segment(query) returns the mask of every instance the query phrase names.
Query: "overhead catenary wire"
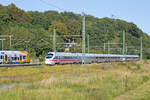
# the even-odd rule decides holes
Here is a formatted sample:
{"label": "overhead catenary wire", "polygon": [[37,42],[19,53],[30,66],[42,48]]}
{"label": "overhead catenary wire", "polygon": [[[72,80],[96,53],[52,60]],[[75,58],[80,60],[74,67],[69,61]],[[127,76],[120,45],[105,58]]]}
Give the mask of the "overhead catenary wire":
{"label": "overhead catenary wire", "polygon": [[[57,9],[64,12],[68,11],[71,12],[75,11],[75,9],[72,9],[68,8],[70,9],[65,9],[61,7],[57,6],[54,4],[47,2],[49,1],[43,0],[38,0],[41,2],[44,4],[45,4],[49,6]],[[80,12],[81,12],[81,11],[80,10]]]}
{"label": "overhead catenary wire", "polygon": [[62,11],[66,11],[66,10],[55,5],[47,2],[43,0],[40,0],[41,2],[47,5],[55,8]]}

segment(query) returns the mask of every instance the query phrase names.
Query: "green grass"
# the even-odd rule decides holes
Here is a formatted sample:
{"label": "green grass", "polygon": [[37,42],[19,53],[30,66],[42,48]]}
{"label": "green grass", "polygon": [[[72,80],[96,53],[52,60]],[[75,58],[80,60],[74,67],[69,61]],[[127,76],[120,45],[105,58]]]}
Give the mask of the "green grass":
{"label": "green grass", "polygon": [[[145,63],[137,62],[130,62],[124,63],[120,62],[118,63],[103,63],[99,64],[83,65],[85,66],[79,65],[68,65],[60,66],[62,65],[54,66],[45,66],[45,65],[34,67],[24,67],[18,68],[20,67],[12,68],[0,68],[0,80],[1,84],[6,83],[16,83],[16,86],[16,87],[10,89],[6,89],[0,90],[0,100],[111,100],[129,91],[131,91],[149,81],[150,77],[150,68],[148,67],[149,63],[149,62]],[[20,86],[18,83],[20,82],[29,82],[29,85],[25,86]],[[149,95],[145,95],[147,96],[148,99]],[[11,79],[12,77],[12,80],[8,80]]]}

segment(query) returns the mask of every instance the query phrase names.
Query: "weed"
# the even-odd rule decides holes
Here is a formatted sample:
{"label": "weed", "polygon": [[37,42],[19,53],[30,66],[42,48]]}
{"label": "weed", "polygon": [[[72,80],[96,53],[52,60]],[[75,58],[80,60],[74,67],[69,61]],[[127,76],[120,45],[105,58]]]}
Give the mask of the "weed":
{"label": "weed", "polygon": [[[141,66],[141,65],[136,64],[133,66],[130,62],[128,63],[119,62],[121,63],[113,63],[113,67],[108,67],[107,69],[109,70],[104,70],[100,67],[107,64],[96,64],[80,66],[81,65],[66,65],[62,66],[60,65],[49,67],[44,66],[46,65],[42,65],[42,67],[14,68],[15,69],[9,68],[11,69],[0,68],[0,77],[2,77],[0,80],[3,83],[20,82],[25,81],[30,83],[30,84],[26,86],[22,86],[16,85],[16,87],[9,89],[0,90],[0,100],[38,100],[91,100],[110,100],[119,95],[130,90],[134,89],[150,79],[149,72],[150,74],[150,68],[145,65],[142,69],[147,69],[149,68],[149,70],[139,73],[132,73],[135,67],[137,71],[141,69]],[[127,70],[121,66],[126,66],[128,70]],[[106,65],[109,66],[109,64]],[[111,63],[110,66],[112,66]]]}
{"label": "weed", "polygon": [[130,70],[132,70],[132,68],[128,63],[127,68]]}
{"label": "weed", "polygon": [[139,64],[136,65],[137,69],[136,67],[137,70],[141,70],[141,65]]}
{"label": "weed", "polygon": [[149,80],[149,76],[144,75],[143,77],[142,75],[142,79],[144,83],[145,82]]}

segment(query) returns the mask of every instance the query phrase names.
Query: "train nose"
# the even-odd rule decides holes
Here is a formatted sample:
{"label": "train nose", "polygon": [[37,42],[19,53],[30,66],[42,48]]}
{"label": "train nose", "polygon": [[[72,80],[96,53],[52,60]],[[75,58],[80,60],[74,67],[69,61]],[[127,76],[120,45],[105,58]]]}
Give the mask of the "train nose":
{"label": "train nose", "polygon": [[45,59],[45,64],[50,64],[50,60],[49,59]]}
{"label": "train nose", "polygon": [[48,59],[45,59],[45,64],[49,65],[53,65],[54,64],[52,60]]}

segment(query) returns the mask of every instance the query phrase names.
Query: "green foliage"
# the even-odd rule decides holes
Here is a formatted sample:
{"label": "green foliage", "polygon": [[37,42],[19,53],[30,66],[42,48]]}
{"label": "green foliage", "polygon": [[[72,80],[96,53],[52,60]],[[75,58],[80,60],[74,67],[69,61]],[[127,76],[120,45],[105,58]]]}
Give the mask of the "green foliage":
{"label": "green foliage", "polygon": [[148,81],[150,78],[150,77],[145,75],[142,77],[143,81],[144,82]]}
{"label": "green foliage", "polygon": [[[10,47],[9,42],[9,37],[4,43],[4,48],[6,49],[23,50],[28,50],[28,51],[31,55],[32,56],[44,56],[48,51],[52,51],[53,46],[53,38],[52,40],[53,33],[53,29],[55,28],[57,32],[56,44],[63,43],[74,43],[74,42],[78,45],[74,47],[70,47],[70,51],[67,52],[80,52],[82,51],[81,46],[82,48],[82,37],[74,37],[71,35],[82,35],[82,16],[79,14],[75,14],[71,12],[62,12],[60,13],[56,11],[47,11],[43,12],[33,11],[28,11],[26,12],[18,8],[13,4],[9,4],[11,5],[5,6],[0,5],[0,35],[13,35],[12,45],[14,46]],[[150,41],[149,42],[150,37],[145,33],[141,31],[135,24],[124,21],[119,19],[101,18],[96,18],[90,15],[86,15],[86,34],[89,34],[90,39],[90,52],[93,53],[107,53],[108,45],[106,45],[106,51],[104,52],[103,48],[101,47],[105,45],[102,43],[107,43],[108,41],[112,43],[122,43],[123,38],[122,33],[124,29],[126,33],[126,42],[129,47],[133,47],[134,49],[128,49],[128,54],[139,54],[139,52],[136,52],[135,49],[140,50],[139,49],[140,45],[140,39],[141,35],[143,38],[143,46],[144,58],[150,59],[149,52],[150,45],[149,47]],[[123,51],[119,49],[122,48],[122,45],[111,45],[111,48],[117,48],[115,49],[111,49],[109,53],[117,54],[121,54],[122,52]],[[64,45],[56,45],[57,49],[57,51],[61,51],[61,52],[65,51],[65,49]],[[30,41],[28,44],[23,41]],[[62,35],[67,35],[65,36],[60,36]]]}
{"label": "green foliage", "polygon": [[141,69],[141,65],[139,64],[136,66],[138,71],[139,70]]}
{"label": "green foliage", "polygon": [[48,29],[50,32],[54,32],[53,31],[55,28],[56,30],[59,36],[60,35],[66,35],[67,31],[67,29],[66,25],[59,21],[53,21],[51,25]]}
{"label": "green foliage", "polygon": [[127,68],[130,70],[132,70],[131,64],[130,66],[128,63]]}

